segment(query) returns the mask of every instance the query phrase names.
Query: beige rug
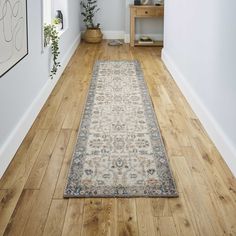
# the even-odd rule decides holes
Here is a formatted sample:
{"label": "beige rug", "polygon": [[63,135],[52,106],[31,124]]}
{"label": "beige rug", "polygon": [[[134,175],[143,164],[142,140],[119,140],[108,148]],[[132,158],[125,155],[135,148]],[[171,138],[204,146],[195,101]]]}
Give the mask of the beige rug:
{"label": "beige rug", "polygon": [[95,65],[84,112],[69,172],[67,184],[64,195],[66,197],[177,197],[178,195],[173,177],[168,162],[157,120],[143,76],[139,63],[136,61],[98,61]]}

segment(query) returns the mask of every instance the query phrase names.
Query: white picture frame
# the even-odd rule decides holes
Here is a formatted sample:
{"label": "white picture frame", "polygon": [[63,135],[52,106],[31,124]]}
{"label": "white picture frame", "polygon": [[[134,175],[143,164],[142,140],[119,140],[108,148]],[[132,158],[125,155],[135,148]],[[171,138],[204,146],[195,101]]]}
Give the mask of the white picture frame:
{"label": "white picture frame", "polygon": [[27,10],[27,0],[0,0],[0,78],[4,75],[10,70],[26,56],[28,55],[28,33]]}

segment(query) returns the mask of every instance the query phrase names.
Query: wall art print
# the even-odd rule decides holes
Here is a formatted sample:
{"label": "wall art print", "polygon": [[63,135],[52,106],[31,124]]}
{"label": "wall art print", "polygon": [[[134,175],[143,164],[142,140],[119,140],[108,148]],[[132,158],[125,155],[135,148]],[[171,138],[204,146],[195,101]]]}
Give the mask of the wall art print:
{"label": "wall art print", "polygon": [[28,50],[27,13],[27,0],[0,0],[0,77],[1,77],[20,61],[28,54]]}

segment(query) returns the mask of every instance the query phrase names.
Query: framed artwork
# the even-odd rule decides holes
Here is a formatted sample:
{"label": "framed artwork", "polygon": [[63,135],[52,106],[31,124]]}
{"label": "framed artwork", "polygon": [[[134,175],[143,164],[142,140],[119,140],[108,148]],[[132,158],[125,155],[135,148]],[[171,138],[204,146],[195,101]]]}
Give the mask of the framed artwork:
{"label": "framed artwork", "polygon": [[6,73],[20,61],[28,54],[28,35],[27,12],[27,0],[0,0],[0,78]]}

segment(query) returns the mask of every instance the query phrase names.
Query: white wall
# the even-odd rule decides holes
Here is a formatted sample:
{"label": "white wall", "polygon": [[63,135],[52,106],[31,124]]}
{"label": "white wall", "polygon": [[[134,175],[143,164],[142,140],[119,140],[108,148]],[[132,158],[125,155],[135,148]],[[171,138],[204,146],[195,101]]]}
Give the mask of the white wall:
{"label": "white wall", "polygon": [[125,0],[98,0],[98,6],[100,9],[100,10],[97,14],[97,22],[101,23],[101,26],[104,31],[124,31],[125,23],[125,16],[124,12],[125,6]]}
{"label": "white wall", "polygon": [[236,176],[236,71],[236,13],[236,0],[223,1],[219,0],[203,0],[195,1],[183,0],[175,1],[165,0],[165,22],[164,28],[165,32],[164,41],[163,59],[174,78],[184,93],[205,127],[209,134],[233,172]]}
{"label": "white wall", "polygon": [[54,80],[50,80],[49,75],[49,49],[46,49],[42,55],[41,50],[41,1],[28,0],[28,17],[29,55],[25,58],[0,79],[0,178],[23,139],[48,96],[55,85],[58,78],[73,52],[79,42],[80,28],[79,22],[80,8],[78,0],[69,0],[68,10],[69,12],[69,26],[65,33],[61,36],[60,45],[61,56],[60,60],[62,64],[62,68],[58,73]]}

